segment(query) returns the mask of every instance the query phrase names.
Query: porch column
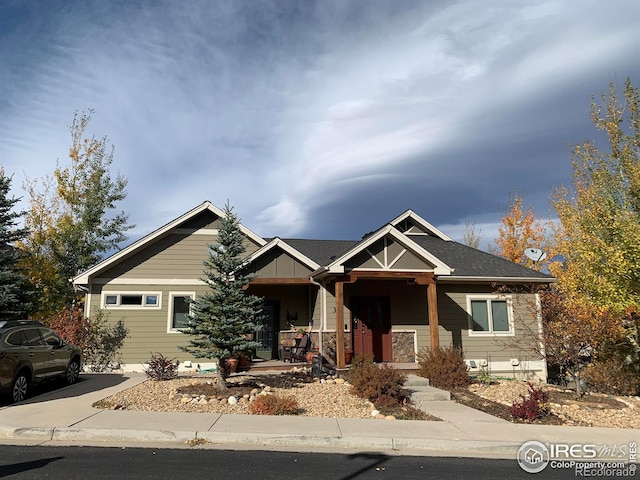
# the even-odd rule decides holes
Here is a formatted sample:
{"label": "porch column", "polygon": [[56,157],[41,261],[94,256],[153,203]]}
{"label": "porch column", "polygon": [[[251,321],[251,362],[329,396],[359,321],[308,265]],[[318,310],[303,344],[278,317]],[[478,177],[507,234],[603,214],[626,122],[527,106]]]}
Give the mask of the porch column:
{"label": "porch column", "polygon": [[428,283],[427,290],[428,312],[430,331],[430,342],[431,348],[435,348],[439,347],[439,333],[438,329],[439,325],[437,303],[437,291],[435,282]]}
{"label": "porch column", "polygon": [[338,280],[335,284],[336,317],[336,367],[339,369],[345,368],[344,341],[344,306],[343,283],[342,281]]}

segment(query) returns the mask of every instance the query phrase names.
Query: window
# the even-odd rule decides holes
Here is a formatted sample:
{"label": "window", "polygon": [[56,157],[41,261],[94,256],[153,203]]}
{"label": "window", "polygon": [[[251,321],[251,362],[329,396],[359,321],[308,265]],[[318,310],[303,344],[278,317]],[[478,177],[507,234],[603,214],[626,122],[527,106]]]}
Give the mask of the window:
{"label": "window", "polygon": [[61,347],[61,340],[53,331],[46,329],[39,329],[39,331],[45,344],[54,347]]}
{"label": "window", "polygon": [[157,292],[149,293],[128,292],[118,293],[108,292],[110,293],[103,293],[103,299],[102,304],[104,309],[134,309],[155,308],[159,309],[161,306],[161,294]]}
{"label": "window", "polygon": [[513,335],[512,308],[510,298],[502,296],[467,296],[467,309],[469,316],[469,329],[470,335],[481,335],[485,334],[502,335]]}
{"label": "window", "polygon": [[195,293],[191,292],[176,292],[169,294],[169,307],[168,332],[180,332],[180,330],[186,328],[189,318],[188,316],[190,312],[190,303],[195,297]]}

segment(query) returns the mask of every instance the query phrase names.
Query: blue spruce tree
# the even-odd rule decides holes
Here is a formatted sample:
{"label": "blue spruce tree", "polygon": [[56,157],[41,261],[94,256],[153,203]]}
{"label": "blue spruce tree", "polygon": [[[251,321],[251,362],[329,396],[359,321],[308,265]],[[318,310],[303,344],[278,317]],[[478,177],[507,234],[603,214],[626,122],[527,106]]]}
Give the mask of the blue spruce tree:
{"label": "blue spruce tree", "polygon": [[197,358],[219,359],[218,380],[221,388],[226,388],[225,379],[229,372],[227,359],[244,354],[249,354],[261,344],[254,340],[254,335],[261,327],[263,319],[263,298],[246,294],[243,288],[253,279],[255,275],[243,273],[245,247],[239,221],[227,202],[218,231],[218,242],[209,246],[209,257],[204,262],[204,279],[210,289],[191,303],[191,312],[188,327],[182,332],[191,335],[188,346],[181,346],[180,349],[193,355]]}

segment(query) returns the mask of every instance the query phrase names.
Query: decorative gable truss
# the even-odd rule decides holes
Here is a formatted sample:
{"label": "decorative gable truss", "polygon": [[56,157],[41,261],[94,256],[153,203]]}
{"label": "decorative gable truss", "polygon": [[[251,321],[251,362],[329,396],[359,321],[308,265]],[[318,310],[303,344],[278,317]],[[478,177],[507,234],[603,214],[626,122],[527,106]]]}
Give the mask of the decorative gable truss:
{"label": "decorative gable truss", "polygon": [[391,225],[387,225],[368,237],[348,252],[327,267],[326,273],[342,273],[353,270],[368,271],[396,271],[419,272],[430,271],[437,275],[451,275],[453,269],[421,247],[408,237]]}

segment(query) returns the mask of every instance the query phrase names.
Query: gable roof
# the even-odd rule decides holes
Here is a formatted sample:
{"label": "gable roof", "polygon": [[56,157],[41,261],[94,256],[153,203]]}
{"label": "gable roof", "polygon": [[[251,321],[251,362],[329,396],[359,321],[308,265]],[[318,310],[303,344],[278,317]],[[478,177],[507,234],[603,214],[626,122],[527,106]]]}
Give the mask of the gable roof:
{"label": "gable roof", "polygon": [[249,256],[246,260],[247,263],[251,263],[268,252],[276,248],[280,248],[281,249],[306,266],[313,270],[320,268],[320,265],[315,261],[302,253],[301,251],[289,245],[286,241],[276,237]]}
{"label": "gable roof", "polygon": [[[484,280],[486,281],[503,279],[505,278],[514,280],[518,279],[530,281],[549,282],[554,281],[554,277],[550,275],[528,268],[505,259],[465,245],[454,241],[444,241],[436,237],[420,235],[409,235],[417,244],[456,269],[449,277],[451,280],[470,279]],[[438,278],[445,281],[446,277],[442,276]]]}
{"label": "gable roof", "polygon": [[[422,230],[424,234],[429,234],[446,241],[453,241],[452,239],[410,209],[389,222],[389,224],[397,228],[401,223],[407,220],[410,220]],[[407,234],[413,234],[411,231]],[[402,232],[406,234],[408,232]]]}
{"label": "gable roof", "polygon": [[[488,253],[456,242],[411,210],[407,210],[387,224],[360,240],[325,240],[272,238],[268,241],[240,224],[241,232],[261,247],[246,259],[250,263],[275,248],[279,248],[314,271],[313,276],[324,273],[344,273],[345,263],[359,254],[381,239],[390,238],[421,258],[428,264],[433,266],[433,271],[439,280],[460,281],[496,281],[506,280],[528,282],[554,282],[554,277],[525,267]],[[74,284],[85,285],[89,283],[90,278],[145,248],[150,244],[169,234],[173,229],[203,212],[210,211],[218,217],[223,217],[225,213],[207,200],[198,206],[135,242],[72,279]],[[400,229],[408,227],[406,222],[414,226],[403,233]]]}
{"label": "gable roof", "polygon": [[286,243],[308,257],[314,260],[320,266],[325,266],[329,264],[359,243],[361,241],[345,240],[321,240],[299,239],[285,239]]}
{"label": "gable roof", "polygon": [[408,236],[403,234],[393,226],[389,224],[368,236],[327,266],[327,271],[331,273],[340,273],[344,272],[344,263],[379,240],[387,236],[391,237],[400,244],[422,257],[426,261],[434,266],[434,273],[438,275],[449,275],[452,271],[451,267],[416,243]]}
{"label": "gable roof", "polygon": [[[199,214],[207,210],[219,217],[224,217],[224,212],[209,201],[206,201],[177,218],[136,241],[120,251],[108,257],[104,260],[93,267],[81,273],[72,279],[73,284],[85,285],[89,283],[89,278],[106,269],[146,247],[146,246],[168,234],[171,230],[183,223],[195,217]],[[240,229],[243,234],[261,246],[267,243],[264,239],[247,228],[240,224]]]}

